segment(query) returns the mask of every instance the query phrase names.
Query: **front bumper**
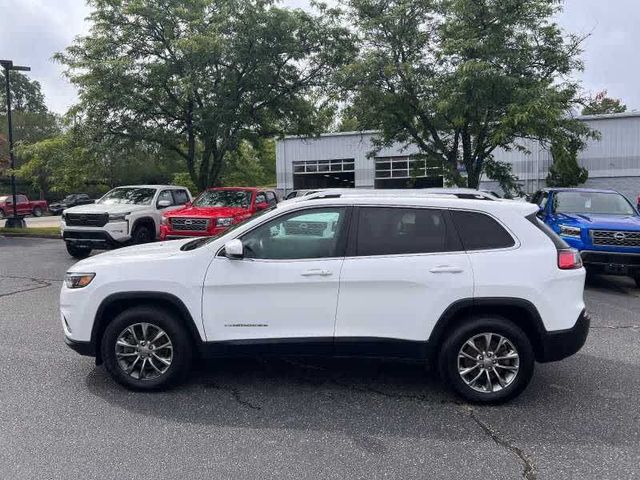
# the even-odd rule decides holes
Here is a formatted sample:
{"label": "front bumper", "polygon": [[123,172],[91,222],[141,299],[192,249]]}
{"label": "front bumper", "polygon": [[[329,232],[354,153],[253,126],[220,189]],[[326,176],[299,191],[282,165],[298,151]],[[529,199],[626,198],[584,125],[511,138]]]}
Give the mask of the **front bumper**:
{"label": "front bumper", "polygon": [[95,357],[95,349],[93,344],[89,341],[86,342],[73,340],[65,335],[65,342],[67,346],[81,355]]}
{"label": "front bumper", "polygon": [[590,326],[590,318],[586,312],[582,311],[574,326],[565,330],[543,332],[541,339],[541,346],[537,360],[542,363],[561,360],[574,354],[582,348],[586,341]]}
{"label": "front bumper", "polygon": [[191,231],[183,230],[185,231],[172,230],[168,227],[163,224],[160,228],[160,240],[183,239],[193,237],[205,237],[214,236],[219,234],[225,231],[229,227],[215,227],[205,231]]}
{"label": "front bumper", "polygon": [[611,252],[591,250],[584,250],[580,252],[585,267],[592,271],[616,275],[628,275],[632,276],[640,274],[640,253],[631,253]]}

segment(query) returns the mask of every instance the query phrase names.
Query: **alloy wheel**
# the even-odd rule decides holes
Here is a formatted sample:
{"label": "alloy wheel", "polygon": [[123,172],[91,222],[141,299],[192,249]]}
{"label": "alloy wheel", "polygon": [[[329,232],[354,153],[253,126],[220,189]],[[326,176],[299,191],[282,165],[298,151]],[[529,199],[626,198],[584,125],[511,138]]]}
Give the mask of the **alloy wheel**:
{"label": "alloy wheel", "polygon": [[488,332],[475,335],[467,340],[459,350],[457,361],[458,373],[465,384],[477,392],[486,393],[492,393],[500,391],[512,384],[518,373],[520,366],[520,357],[517,350],[511,341],[503,335]]}
{"label": "alloy wheel", "polygon": [[129,325],[118,335],[115,345],[115,353],[118,365],[126,374],[138,380],[153,380],[167,372],[171,365],[173,358],[173,346],[169,335],[163,330],[154,324],[142,322]]}

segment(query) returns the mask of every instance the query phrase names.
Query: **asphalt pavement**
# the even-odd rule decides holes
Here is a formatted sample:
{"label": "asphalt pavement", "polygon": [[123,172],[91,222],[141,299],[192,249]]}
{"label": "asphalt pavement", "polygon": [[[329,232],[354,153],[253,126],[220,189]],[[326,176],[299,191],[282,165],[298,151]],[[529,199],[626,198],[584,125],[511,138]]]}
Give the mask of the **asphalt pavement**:
{"label": "asphalt pavement", "polygon": [[64,345],[58,310],[58,294],[64,272],[75,261],[67,256],[62,241],[0,237],[0,478],[15,479],[131,479],[135,478],[242,479],[426,479],[455,478],[510,479],[624,479],[640,477],[638,462],[640,458],[640,290],[625,278],[597,277],[589,283],[585,296],[593,319],[591,332],[583,351],[561,362],[539,365],[528,389],[517,400],[499,407],[476,407],[461,402],[443,389],[435,375],[415,364],[397,361],[247,358],[212,362],[195,370],[188,384],[166,393],[132,393],[115,384],[90,358],[81,357]]}

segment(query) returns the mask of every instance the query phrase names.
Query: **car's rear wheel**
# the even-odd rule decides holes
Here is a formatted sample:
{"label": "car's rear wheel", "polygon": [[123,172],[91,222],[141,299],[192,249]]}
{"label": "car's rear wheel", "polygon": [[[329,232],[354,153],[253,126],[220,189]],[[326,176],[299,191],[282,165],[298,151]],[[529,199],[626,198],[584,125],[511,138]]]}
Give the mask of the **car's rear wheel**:
{"label": "car's rear wheel", "polygon": [[0,220],[5,219],[5,214],[4,210],[0,209]]}
{"label": "car's rear wheel", "polygon": [[89,248],[79,247],[69,242],[65,242],[67,251],[71,256],[77,259],[82,259],[86,258],[90,255],[92,250]]}
{"label": "car's rear wheel", "polygon": [[34,207],[32,213],[34,217],[41,217],[43,214],[42,208],[40,207]]}
{"label": "car's rear wheel", "polygon": [[165,389],[175,385],[184,379],[188,373],[192,358],[192,343],[189,335],[180,320],[166,310],[151,306],[139,306],[127,310],[118,315],[106,328],[101,343],[101,353],[106,369],[117,382],[128,388],[136,390],[156,390]]}
{"label": "car's rear wheel", "polygon": [[439,369],[442,377],[454,392],[469,402],[493,404],[505,402],[519,395],[527,386],[533,375],[535,358],[531,342],[522,330],[510,321],[498,316],[480,316],[472,318],[455,328],[443,343],[439,357]]}
{"label": "car's rear wheel", "polygon": [[633,276],[633,278],[635,282],[637,287],[640,288],[640,274],[637,274]]}

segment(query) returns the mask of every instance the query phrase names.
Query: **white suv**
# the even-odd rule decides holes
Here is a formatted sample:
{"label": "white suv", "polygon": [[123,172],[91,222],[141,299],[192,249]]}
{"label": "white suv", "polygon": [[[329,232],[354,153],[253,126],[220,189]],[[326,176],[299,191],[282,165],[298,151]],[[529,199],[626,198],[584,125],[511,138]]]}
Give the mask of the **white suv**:
{"label": "white suv", "polygon": [[218,237],[180,240],[123,249],[81,261],[68,271],[61,293],[61,317],[67,344],[79,353],[96,357],[119,383],[138,390],[161,389],[184,379],[192,359],[239,353],[309,355],[357,355],[413,358],[437,363],[444,380],[460,395],[470,401],[496,403],[519,395],[532,377],[535,362],[555,361],[573,354],[583,346],[590,326],[583,299],[585,273],[578,254],[536,219],[536,205],[488,200],[464,200],[445,195],[378,195],[339,195],[281,204],[231,228]]}
{"label": "white suv", "polygon": [[163,211],[178,208],[192,200],[191,194],[186,187],[163,185],[138,185],[118,187],[110,191],[94,203],[70,208],[63,211],[61,222],[61,231],[69,254],[78,259],[87,258],[93,249],[108,249],[130,244],[148,243],[158,238]]}

